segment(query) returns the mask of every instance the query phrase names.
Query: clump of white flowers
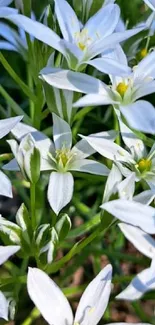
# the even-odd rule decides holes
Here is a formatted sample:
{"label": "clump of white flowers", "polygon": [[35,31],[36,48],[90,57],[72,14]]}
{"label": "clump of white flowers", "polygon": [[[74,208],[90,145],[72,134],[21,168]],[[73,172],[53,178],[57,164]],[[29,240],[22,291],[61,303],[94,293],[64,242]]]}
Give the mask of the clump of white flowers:
{"label": "clump of white flowers", "polygon": [[[0,217],[0,264],[2,268],[0,299],[0,317],[7,321],[16,319],[19,299],[22,305],[21,289],[27,284],[28,295],[38,310],[38,315],[35,311],[22,324],[31,324],[34,318],[41,314],[49,325],[97,325],[104,314],[107,324],[110,320],[110,313],[105,314],[112,289],[116,299],[131,301],[139,300],[148,292],[154,300],[155,279],[155,190],[155,108],[149,96],[155,93],[155,51],[152,36],[154,32],[155,13],[155,0],[141,0],[142,12],[141,22],[131,29],[127,28],[128,23],[123,21],[119,5],[113,0],[105,0],[99,4],[94,0],[71,1],[63,0],[55,0],[46,6],[42,3],[43,11],[36,14],[32,9],[31,1],[17,0],[0,0],[0,49],[5,51],[0,54],[0,63],[7,72],[7,76],[2,74],[0,89],[0,113],[4,118],[0,120],[0,140],[11,132],[6,141],[2,142],[0,157],[1,168],[0,175],[0,195],[7,197],[6,207]],[[70,286],[74,272],[83,264],[88,277],[95,276],[86,288]],[[142,269],[129,277],[123,275],[118,262],[123,259],[142,263]],[[150,260],[149,267],[147,259],[122,253],[125,248],[125,238],[131,242],[138,251]],[[6,51],[14,51],[24,62],[24,69],[17,73],[14,67],[14,57],[5,58]],[[64,293],[71,295],[83,292],[74,317],[71,307]],[[137,301],[136,309],[142,322],[136,325],[151,325],[154,321],[154,315],[140,314],[140,307]],[[9,201],[14,195],[19,197],[19,207],[11,210]],[[104,253],[110,261],[101,271],[101,257]],[[18,96],[10,95],[13,87],[23,93]],[[90,264],[94,265],[87,274],[87,258],[91,254]],[[50,278],[55,272],[57,276],[56,280],[63,290]],[[119,286],[112,286],[112,271],[114,267],[114,280]],[[0,209],[4,205],[0,197]],[[108,250],[106,242],[105,233],[108,240]],[[8,75],[13,79],[9,82]],[[127,324],[121,322],[117,325]]]}

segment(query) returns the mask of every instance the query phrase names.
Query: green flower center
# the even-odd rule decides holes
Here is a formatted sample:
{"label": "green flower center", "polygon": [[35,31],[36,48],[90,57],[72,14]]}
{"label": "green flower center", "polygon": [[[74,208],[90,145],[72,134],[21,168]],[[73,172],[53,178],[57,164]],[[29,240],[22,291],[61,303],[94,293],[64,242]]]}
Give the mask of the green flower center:
{"label": "green flower center", "polygon": [[71,158],[72,154],[71,156],[71,152],[70,149],[64,148],[60,149],[59,148],[56,152],[56,159],[57,163],[64,167],[65,167],[67,163]]}
{"label": "green flower center", "polygon": [[143,158],[138,162],[137,166],[140,172],[142,173],[150,170],[152,165],[152,161],[148,159]]}
{"label": "green flower center", "polygon": [[116,90],[121,96],[122,97],[124,97],[126,90],[127,92],[128,87],[129,86],[122,82],[117,85]]}

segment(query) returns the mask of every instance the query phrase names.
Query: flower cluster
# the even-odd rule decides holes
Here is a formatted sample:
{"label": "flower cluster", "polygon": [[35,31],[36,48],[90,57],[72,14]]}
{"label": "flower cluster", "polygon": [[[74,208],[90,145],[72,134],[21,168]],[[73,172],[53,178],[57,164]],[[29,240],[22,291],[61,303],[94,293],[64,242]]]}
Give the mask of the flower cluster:
{"label": "flower cluster", "polygon": [[[112,0],[104,0],[97,13],[92,14],[94,0],[81,0],[81,10],[79,15],[76,1],[55,0],[43,10],[38,21],[32,10],[30,1],[0,0],[0,49],[15,52],[25,63],[28,81],[24,82],[1,52],[0,63],[18,86],[22,91],[21,99],[25,96],[20,106],[11,96],[3,87],[3,79],[0,86],[0,96],[5,99],[5,109],[0,105],[0,111],[5,118],[0,121],[0,140],[11,132],[11,137],[6,142],[7,150],[12,149],[10,154],[0,154],[0,162],[5,161],[0,172],[0,195],[13,198],[11,180],[23,202],[20,206],[13,220],[0,215],[0,236],[2,244],[0,248],[0,266],[15,254],[22,260],[21,269],[11,263],[10,278],[2,278],[0,296],[0,317],[6,320],[15,318],[20,291],[23,284],[27,284],[27,289],[29,296],[48,324],[61,325],[97,325],[106,311],[112,288],[112,265],[108,264],[98,273],[98,261],[93,269],[98,274],[85,290],[81,298],[74,318],[69,302],[57,285],[48,275],[58,271],[77,254],[87,256],[87,252],[81,253],[95,238],[101,242],[101,236],[109,231],[110,237],[115,226],[120,238],[124,235],[139,252],[151,260],[150,266],[131,277],[131,281],[125,289],[120,285],[121,292],[116,294],[116,299],[132,301],[139,300],[149,291],[155,290],[155,208],[155,109],[149,96],[155,93],[155,49],[151,42],[151,38],[154,33],[155,13],[155,0],[141,0],[143,9],[151,12],[148,17],[131,29],[127,29],[121,17],[120,7]],[[76,206],[87,219],[82,225],[71,230]],[[89,202],[84,212],[81,208],[85,207],[83,200],[84,191],[88,192]],[[71,248],[66,255],[58,259],[58,253],[64,250]],[[91,109],[99,105],[100,114],[91,114]],[[112,258],[110,262],[115,264],[114,269],[117,275],[118,264]],[[94,205],[90,202],[93,195],[98,196]],[[149,323],[153,322],[153,316],[148,316]],[[6,284],[11,284],[8,293]],[[93,219],[93,211],[98,212]],[[94,249],[91,254],[96,258]],[[94,227],[94,231],[87,235]],[[112,242],[112,249],[116,246]],[[148,263],[145,259],[144,266]]]}

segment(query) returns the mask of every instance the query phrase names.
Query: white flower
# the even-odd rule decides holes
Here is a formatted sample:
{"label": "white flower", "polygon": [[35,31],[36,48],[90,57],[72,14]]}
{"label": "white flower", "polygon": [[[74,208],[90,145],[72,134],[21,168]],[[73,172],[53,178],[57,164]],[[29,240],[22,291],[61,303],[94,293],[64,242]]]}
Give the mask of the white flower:
{"label": "white flower", "polygon": [[93,138],[90,136],[80,136],[85,139],[93,149],[101,154],[102,156],[114,161],[119,170],[124,177],[127,177],[132,174],[132,178],[137,182],[143,180],[147,181],[146,182],[152,190],[155,190],[155,145],[152,146],[150,152],[148,152],[142,140],[136,137],[136,135],[122,122],[120,118],[119,119],[120,129],[123,140],[125,144],[129,151],[125,150],[120,146],[112,142],[108,143],[107,139],[99,138]]}
{"label": "white flower", "polygon": [[[15,126],[15,125],[19,123],[19,122],[22,118],[22,116],[18,116],[20,117],[16,117],[0,120],[0,139],[1,139],[9,133]],[[0,180],[1,178],[0,187],[0,195],[3,195],[8,197],[12,197],[12,186],[10,181],[8,177],[1,171],[0,172]]]}
{"label": "white flower", "polygon": [[[131,127],[140,131],[155,134],[155,108],[147,101],[138,99],[155,92],[155,69],[154,65],[155,55],[155,51],[147,55],[137,66],[133,68],[133,72],[124,78],[117,74],[118,77],[112,76],[114,68],[111,69],[110,76],[112,85],[108,86],[99,80],[88,75],[71,71],[52,68],[46,68],[41,71],[41,78],[51,85],[58,88],[71,90],[87,94],[87,95],[79,99],[74,105],[74,107],[94,106],[101,105],[113,104],[114,107],[119,117],[122,113]],[[116,67],[118,63],[128,67],[127,59],[123,51],[120,46],[117,46],[115,50],[108,50],[104,52],[102,57],[104,57],[105,65],[109,70],[111,66],[108,66],[110,60],[114,60]],[[92,65],[96,68],[100,59],[94,59]]]}
{"label": "white flower", "polygon": [[112,3],[101,8],[94,16],[89,19],[85,25],[81,29],[81,25],[74,11],[67,1],[63,0],[55,0],[55,11],[62,35],[63,39],[58,36],[54,31],[38,22],[35,22],[23,15],[13,15],[7,18],[36,38],[55,49],[64,55],[67,61],[69,68],[73,70],[83,70],[87,64],[94,66],[97,65],[97,69],[103,72],[109,72],[108,67],[109,65],[110,71],[113,69],[114,74],[122,73],[123,75],[130,71],[129,67],[125,67],[118,63],[116,64],[114,60],[108,60],[108,66],[104,58],[100,58],[92,59],[100,54],[105,50],[111,48],[111,43],[113,47],[120,42],[121,42],[136,34],[146,28],[146,25],[133,29],[122,32],[114,33],[116,27],[120,16],[120,10],[118,5]]}
{"label": "white flower", "polygon": [[[30,297],[45,319],[49,325],[78,325],[97,325],[105,311],[107,307],[111,290],[111,283],[112,269],[111,265],[107,265],[93,280],[87,287],[84,292],[81,298],[74,319],[71,308],[68,301],[60,289],[53,280],[51,280],[47,274],[40,270],[35,268],[29,268],[27,283],[28,292]],[[126,323],[115,323],[118,325],[124,324]]]}
{"label": "white flower", "polygon": [[[72,197],[73,193],[73,183],[74,185],[73,177],[71,173],[72,171],[76,171],[106,176],[109,174],[109,169],[104,165],[95,161],[96,160],[85,159],[95,152],[89,144],[83,139],[76,144],[72,149],[72,135],[71,130],[69,124],[57,116],[58,115],[53,114],[53,136],[54,144],[48,137],[47,139],[44,135],[44,139],[34,141],[36,147],[40,150],[41,160],[41,171],[53,170],[50,177],[48,188],[48,199],[51,206],[55,213],[58,214],[61,209],[69,203]],[[91,138],[105,138],[109,143],[116,138],[116,132],[112,131],[108,132],[102,132],[97,134],[93,134]],[[4,166],[5,169],[12,170],[19,170],[17,163],[20,165],[19,158],[14,150],[17,161],[15,160]],[[31,133],[38,140],[38,133],[40,138],[40,133],[36,131]],[[18,135],[22,131],[17,128],[14,134]],[[26,138],[23,138],[19,147],[20,148],[24,142]],[[9,142],[16,140],[11,140],[8,142],[12,144],[16,142]],[[25,155],[24,159],[27,157]]]}

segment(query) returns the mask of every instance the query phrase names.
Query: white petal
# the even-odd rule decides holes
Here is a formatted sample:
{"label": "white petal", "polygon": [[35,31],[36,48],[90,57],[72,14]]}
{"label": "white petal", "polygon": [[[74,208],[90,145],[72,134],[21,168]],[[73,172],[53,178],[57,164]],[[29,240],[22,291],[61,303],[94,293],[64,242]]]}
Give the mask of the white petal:
{"label": "white petal", "polygon": [[143,27],[135,28],[121,32],[114,33],[104,38],[104,37],[93,43],[92,42],[88,48],[89,57],[91,58],[96,56],[101,53],[105,50],[115,46],[121,42],[122,42],[135,35],[144,29],[144,25]]}
{"label": "white petal", "polygon": [[119,223],[118,225],[121,230],[127,239],[143,254],[148,257],[152,259],[155,254],[155,241],[151,236],[140,229],[136,227],[123,223]]}
{"label": "white petal", "polygon": [[67,1],[63,0],[55,0],[55,10],[59,25],[63,36],[66,40],[71,42],[75,39],[76,33],[79,33],[80,31],[80,24],[76,15],[76,14],[72,8],[68,3]]}
{"label": "white petal", "polygon": [[3,17],[7,18],[11,15],[16,15],[18,12],[16,9],[4,7],[0,7],[0,18],[5,18]]}
{"label": "white petal", "polygon": [[8,6],[9,5],[14,1],[12,0],[0,0],[0,7],[4,6]]}
{"label": "white petal", "polygon": [[111,98],[110,97],[107,91],[105,90],[106,91],[102,94],[96,94],[94,93],[86,95],[81,98],[76,102],[73,105],[73,107],[77,107],[94,106],[107,105],[111,104],[115,104],[116,102]]}
{"label": "white petal", "polygon": [[[72,152],[76,154],[78,158],[86,158],[94,153],[95,153],[95,151],[89,144],[85,139],[82,139],[72,148]],[[104,138],[108,140],[114,141],[115,140],[117,136],[117,132],[113,130],[109,130],[111,131],[105,131],[97,133],[91,134],[90,135],[91,137],[95,137]]]}
{"label": "white petal", "polygon": [[119,170],[115,164],[114,163],[107,179],[107,181],[105,187],[103,198],[103,202],[107,202],[111,196],[111,195],[116,193],[117,191],[117,185],[121,182],[122,178],[122,176]]}
{"label": "white petal", "polygon": [[71,308],[66,298],[60,289],[55,282],[51,280],[47,274],[39,269],[35,268],[29,268],[28,274],[27,285],[29,295],[32,300],[41,313],[45,320],[51,325],[67,325],[65,324],[72,325],[73,323],[73,317]]}
{"label": "white petal", "polygon": [[3,195],[11,198],[13,197],[12,190],[12,186],[10,181],[8,177],[1,171],[0,172],[0,195]]}
{"label": "white petal", "polygon": [[135,173],[131,173],[129,176],[120,183],[118,184],[117,189],[118,187],[119,196],[122,200],[123,199],[131,200],[133,197],[135,189],[135,182],[136,176],[135,178]]}
{"label": "white petal", "polygon": [[8,301],[5,297],[3,293],[0,291],[0,318],[2,318],[6,320],[7,321],[8,321],[8,317],[9,309],[8,311],[9,306],[9,302]]}
{"label": "white petal", "polygon": [[137,202],[119,199],[120,200],[116,200],[105,203],[101,206],[101,208],[107,211],[123,222],[131,224],[131,225],[140,227],[143,230],[150,234],[155,234],[155,210],[154,208],[150,206],[146,206],[142,204]]}
{"label": "white petal", "polygon": [[145,190],[147,191],[144,191],[133,197],[133,200],[137,202],[141,203],[145,205],[150,205],[151,203],[155,198],[155,191],[149,190]]}
{"label": "white petal", "polygon": [[122,113],[125,117],[127,121],[131,127],[142,132],[144,132],[154,134],[155,132],[155,110],[153,106],[153,105],[148,102],[143,100],[140,100],[136,102],[135,103],[124,106],[121,106],[120,109]]}
{"label": "white petal", "polygon": [[93,160],[87,159],[78,159],[80,160],[76,160],[69,166],[69,170],[79,171],[80,172],[84,172],[92,174],[107,176],[109,174],[109,170],[105,165],[100,163]]}
{"label": "white petal", "polygon": [[13,255],[20,250],[20,246],[0,246],[0,265],[1,265],[5,262]]}
{"label": "white petal", "polygon": [[23,15],[19,14],[17,15],[10,15],[7,18],[19,27],[22,28],[28,33],[36,38],[41,41],[62,53],[64,52],[62,47],[60,43],[60,38],[53,30],[39,22],[33,20]]}
{"label": "white petal", "polygon": [[50,178],[48,188],[48,200],[53,211],[58,215],[61,209],[64,207],[71,201],[73,193],[73,187],[74,183],[72,174],[68,172],[64,173],[54,172],[52,172],[50,176]]}
{"label": "white petal", "polygon": [[131,282],[126,289],[121,292],[116,298],[119,299],[129,300],[132,301],[140,299],[143,295],[145,293],[148,291],[153,290],[155,289],[155,256],[153,259],[150,267],[144,270],[137,275]]}
{"label": "white petal", "polygon": [[104,84],[100,80],[90,76],[83,73],[70,71],[71,70],[63,70],[59,68],[47,68],[49,67],[45,68],[40,72],[41,76],[46,82],[54,87],[61,89],[65,89],[79,92],[84,93],[97,93],[104,89]]}
{"label": "white petal", "polygon": [[87,287],[83,294],[81,298],[76,312],[75,319],[75,323],[78,323],[82,325],[87,324],[92,325],[96,325],[100,320],[105,311],[108,304],[111,288],[112,267],[111,265],[107,265],[95,278]]}
{"label": "white petal", "polygon": [[90,18],[84,27],[84,29],[88,30],[89,37],[93,39],[95,41],[99,39],[99,38],[103,38],[111,34],[112,34],[115,29],[119,19],[120,14],[120,10],[118,5],[109,4],[109,5],[103,7],[102,6],[100,10]]}
{"label": "white petal", "polygon": [[56,150],[57,149],[61,149],[64,147],[70,149],[72,145],[72,134],[71,129],[68,123],[59,117],[55,114],[54,113],[52,114],[53,118],[53,137]]}
{"label": "white petal", "polygon": [[19,116],[17,117],[16,117],[0,120],[0,139],[2,138],[10,132],[15,126],[23,117],[24,116]]}
{"label": "white petal", "polygon": [[135,156],[136,153],[137,159],[139,159],[139,160],[146,155],[146,151],[145,146],[143,142],[143,141],[136,137],[136,136],[121,120],[120,118],[119,120],[121,135],[125,144]]}
{"label": "white petal", "polygon": [[13,159],[7,164],[3,165],[3,169],[5,170],[16,171],[20,171],[20,169],[16,159],[15,158]]}
{"label": "white petal", "polygon": [[132,69],[122,63],[120,63],[117,61],[111,58],[105,57],[107,56],[102,56],[102,58],[98,58],[91,60],[90,59],[87,63],[92,66],[96,68],[98,70],[104,73],[109,74],[116,76],[126,76],[130,74],[131,70]]}
{"label": "white petal", "polygon": [[95,151],[99,152],[102,156],[112,160],[128,161],[132,161],[132,157],[131,156],[128,152],[118,145],[106,139],[94,137],[89,136],[85,136],[81,135],[81,137],[85,139],[94,149]]}
{"label": "white petal", "polygon": [[145,57],[138,65],[134,71],[134,76],[135,84],[138,83],[139,83],[143,85],[143,81],[144,79],[144,83],[148,84],[147,83],[147,77],[155,77],[155,69],[154,65],[155,55],[155,51],[153,51]]}
{"label": "white petal", "polygon": [[29,133],[31,133],[31,134],[36,141],[39,141],[44,139],[47,138],[45,134],[41,132],[38,131],[38,130],[31,126],[27,125],[23,123],[18,123],[11,131],[11,132],[14,136],[16,139],[20,140]]}

